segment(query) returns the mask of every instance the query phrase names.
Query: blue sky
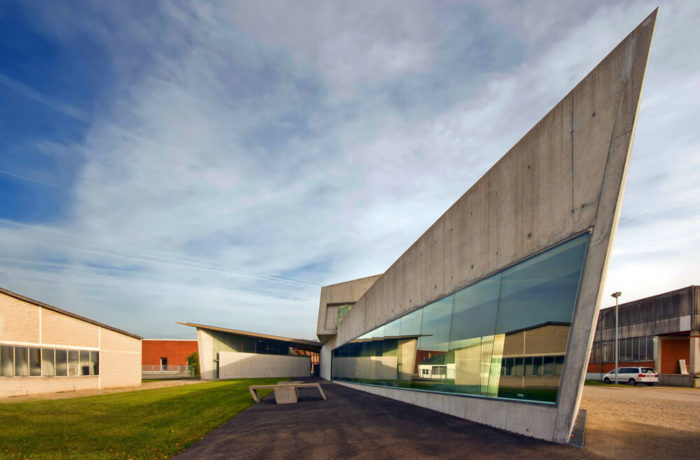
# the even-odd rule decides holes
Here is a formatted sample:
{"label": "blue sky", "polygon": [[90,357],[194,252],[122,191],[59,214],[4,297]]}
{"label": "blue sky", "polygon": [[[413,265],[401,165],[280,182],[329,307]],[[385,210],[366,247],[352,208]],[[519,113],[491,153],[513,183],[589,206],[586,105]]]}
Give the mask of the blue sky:
{"label": "blue sky", "polygon": [[[193,337],[193,331],[173,322],[188,321],[304,338],[314,337],[320,286],[384,272],[425,230],[656,6],[658,2],[537,2],[537,7],[518,1],[458,2],[305,2],[47,2],[9,0],[0,4],[0,286],[147,337]],[[699,282],[697,261],[700,255],[700,56],[700,33],[700,3],[669,1],[660,4],[622,212],[606,288],[623,291],[623,302]]]}

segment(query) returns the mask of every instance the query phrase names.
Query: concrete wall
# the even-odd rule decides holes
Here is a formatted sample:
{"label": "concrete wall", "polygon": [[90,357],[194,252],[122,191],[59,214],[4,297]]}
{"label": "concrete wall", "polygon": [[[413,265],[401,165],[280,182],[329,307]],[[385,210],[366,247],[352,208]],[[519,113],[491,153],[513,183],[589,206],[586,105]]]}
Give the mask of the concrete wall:
{"label": "concrete wall", "polygon": [[317,325],[317,335],[322,342],[333,336],[337,333],[336,320],[337,310],[337,306],[343,304],[353,304],[364,295],[367,291],[382,275],[376,275],[359,279],[322,287],[320,297],[319,313]]}
{"label": "concrete wall", "polygon": [[200,365],[200,376],[202,380],[211,380],[216,378],[216,362],[214,361],[216,358],[213,353],[213,339],[207,330],[197,328],[197,336]]}
{"label": "concrete wall", "polygon": [[294,356],[233,352],[219,352],[219,379],[246,378],[285,377],[310,377],[310,358],[307,356]]}
{"label": "concrete wall", "polygon": [[112,330],[20,299],[0,292],[0,344],[9,345],[45,348],[99,351],[99,376],[58,376],[0,377],[0,397],[115,387],[136,386],[141,384],[141,340]]}
{"label": "concrete wall", "polygon": [[403,254],[362,296],[338,328],[336,346],[341,345],[362,334],[428,304],[582,232],[590,232],[591,236],[567,348],[567,355],[556,409],[528,404],[367,387],[360,388],[501,428],[557,442],[567,442],[577,413],[604,280],[619,213],[641,91],[655,18],[655,11],[618,46]]}
{"label": "concrete wall", "polygon": [[320,377],[326,380],[331,380],[331,371],[332,351],[335,347],[336,342],[335,337],[331,337],[324,343],[321,349],[320,356]]}

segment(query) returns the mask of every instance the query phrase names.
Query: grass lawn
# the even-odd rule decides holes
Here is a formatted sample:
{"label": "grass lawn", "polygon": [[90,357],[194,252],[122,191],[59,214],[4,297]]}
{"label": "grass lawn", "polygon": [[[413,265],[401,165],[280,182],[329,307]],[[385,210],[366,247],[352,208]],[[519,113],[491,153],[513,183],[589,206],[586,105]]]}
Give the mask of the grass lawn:
{"label": "grass lawn", "polygon": [[173,387],[76,398],[0,404],[0,458],[17,459],[69,459],[73,458],[108,459],[161,459],[173,456],[199,440],[211,430],[254,403],[248,391],[248,385],[277,383],[280,379],[247,379],[211,382]]}

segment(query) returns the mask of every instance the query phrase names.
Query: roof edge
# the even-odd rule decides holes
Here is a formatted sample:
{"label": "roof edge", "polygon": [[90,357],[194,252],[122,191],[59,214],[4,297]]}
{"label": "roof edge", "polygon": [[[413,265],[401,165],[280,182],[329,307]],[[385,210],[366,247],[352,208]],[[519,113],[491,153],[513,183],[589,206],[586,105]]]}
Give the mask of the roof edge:
{"label": "roof edge", "polygon": [[176,322],[177,324],[203,329],[221,332],[225,332],[252,337],[262,338],[287,342],[297,343],[322,347],[322,342],[305,339],[299,339],[252,332],[221,327],[187,322]]}
{"label": "roof edge", "polygon": [[39,307],[48,309],[61,314],[113,331],[137,339],[142,340],[143,338],[137,335],[117,328],[76,314],[48,304],[39,301],[8,290],[4,288],[0,287],[0,293],[4,294],[17,299],[34,305]]}

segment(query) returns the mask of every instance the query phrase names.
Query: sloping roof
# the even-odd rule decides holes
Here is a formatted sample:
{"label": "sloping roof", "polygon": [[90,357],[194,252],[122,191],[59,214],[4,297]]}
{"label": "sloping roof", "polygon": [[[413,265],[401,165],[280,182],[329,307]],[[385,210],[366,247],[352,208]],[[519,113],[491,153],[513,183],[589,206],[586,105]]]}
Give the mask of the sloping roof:
{"label": "sloping roof", "polygon": [[186,322],[177,322],[177,324],[203,329],[227,333],[252,337],[268,339],[310,346],[315,346],[320,348],[322,346],[321,342],[303,339],[299,339],[277,336],[251,332],[220,327]]}
{"label": "sloping roof", "polygon": [[48,304],[29,298],[3,288],[0,288],[0,293],[10,296],[22,301],[59,313],[106,329],[141,340],[142,337],[128,332],[82,316],[73,313]]}

